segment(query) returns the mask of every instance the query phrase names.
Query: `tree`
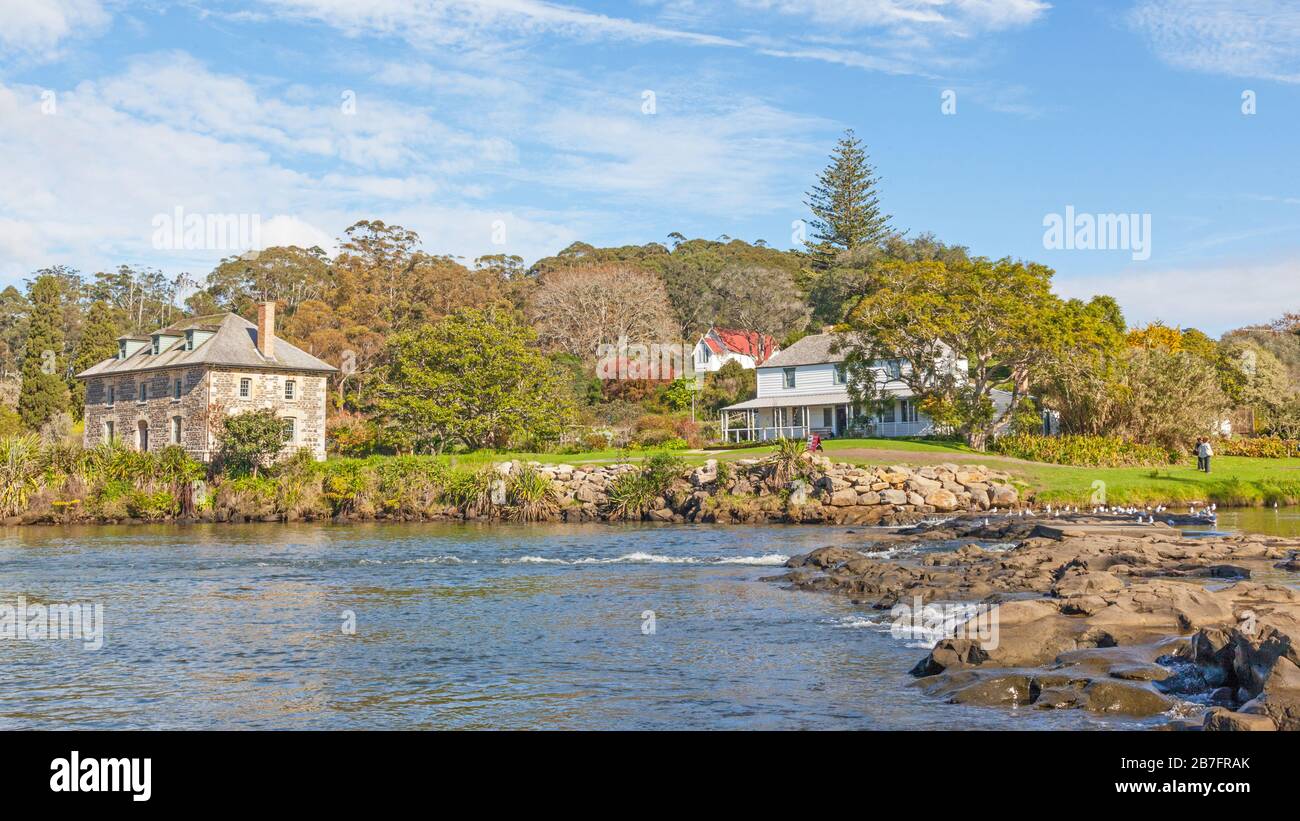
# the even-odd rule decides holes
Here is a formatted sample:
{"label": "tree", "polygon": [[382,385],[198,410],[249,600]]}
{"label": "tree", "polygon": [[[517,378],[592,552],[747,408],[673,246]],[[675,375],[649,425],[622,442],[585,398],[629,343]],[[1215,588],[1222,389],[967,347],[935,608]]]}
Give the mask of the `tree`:
{"label": "tree", "polygon": [[1154,347],[1135,347],[1130,350],[1122,378],[1123,396],[1116,415],[1115,432],[1141,442],[1161,445],[1171,449],[1184,450],[1194,437],[1214,434],[1230,403],[1222,392],[1214,364],[1189,351]]}
{"label": "tree", "polygon": [[224,416],[220,422],[219,445],[219,457],[221,461],[238,471],[250,471],[255,478],[260,468],[271,462],[283,450],[285,439],[285,423],[272,408]]}
{"label": "tree", "polygon": [[[1025,396],[1032,370],[1044,360],[1051,321],[1060,303],[1050,292],[1051,269],[1039,264],[977,258],[953,266],[937,261],[911,263],[898,261],[882,266],[880,288],[862,299],[849,317],[851,331],[840,345],[846,354],[850,390],[857,401],[876,402],[887,396],[886,361],[901,360],[903,364],[895,378],[911,390],[923,410],[940,424],[956,429],[974,449],[983,449],[996,427],[1016,411],[1019,400]],[[992,392],[1002,381],[1009,384],[1012,400],[1001,412],[996,411]]]}
{"label": "tree", "polygon": [[770,353],[766,348],[766,337],[781,339],[805,329],[808,319],[808,310],[790,274],[778,269],[741,265],[733,265],[724,270],[715,281],[714,290],[719,296],[718,323],[724,327],[734,328],[757,335],[760,361],[765,360]]}
{"label": "tree", "polygon": [[705,385],[698,398],[699,406],[715,416],[723,408],[752,398],[756,392],[756,370],[743,368],[736,360],[730,360],[716,371],[708,374],[705,378]]}
{"label": "tree", "polygon": [[333,273],[324,251],[318,247],[307,249],[294,246],[275,246],[261,251],[254,255],[246,254],[224,258],[208,276],[206,291],[222,310],[243,314],[253,311],[256,302],[274,299],[288,316],[306,301],[323,299],[333,288]]}
{"label": "tree", "polygon": [[[73,373],[79,373],[117,354],[117,338],[120,334],[121,319],[111,306],[103,300],[97,300],[90,306],[73,362]],[[75,418],[80,419],[84,411],[85,384],[77,379],[71,390],[72,410]]]}
{"label": "tree", "polygon": [[817,272],[831,269],[843,255],[882,244],[891,233],[889,226],[890,216],[881,212],[877,190],[879,182],[862,144],[850,128],[840,140],[830,156],[830,163],[819,175],[816,183],[807,194],[806,204],[813,214],[811,239],[807,243],[812,268]]}
{"label": "tree", "polygon": [[0,291],[0,380],[17,371],[25,345],[30,307],[29,303],[19,290],[11,285]]}
{"label": "tree", "polygon": [[825,325],[841,324],[857,301],[876,288],[881,266],[892,261],[920,262],[925,261],[940,261],[950,265],[962,264],[968,260],[968,250],[962,246],[950,246],[939,241],[931,234],[925,233],[909,239],[897,234],[890,235],[882,245],[862,248],[826,269],[802,271],[799,282],[807,291],[807,299],[815,322]]}
{"label": "tree", "polygon": [[66,363],[62,317],[62,286],[57,277],[49,273],[41,273],[33,280],[29,288],[28,299],[32,306],[22,368],[22,385],[19,399],[18,410],[24,424],[28,429],[37,430],[56,414],[67,411],[69,406],[69,391],[65,379]]}
{"label": "tree", "polygon": [[1072,434],[1099,435],[1112,432],[1119,404],[1124,398],[1122,379],[1127,360],[1126,327],[1118,305],[1112,297],[1098,296],[1086,303],[1076,299],[1066,301],[1056,315],[1047,342],[1048,355],[1034,383],[1044,406],[1058,412],[1061,432]]}
{"label": "tree", "polygon": [[507,447],[513,442],[530,444],[555,440],[572,419],[573,405],[563,372],[537,350],[537,335],[507,311],[496,309],[463,309],[435,323],[392,336],[386,350],[386,366],[375,374],[372,386],[375,408],[393,432],[392,440],[418,452],[439,452],[457,442],[471,449]]}
{"label": "tree", "polygon": [[601,264],[593,266],[556,270],[543,274],[530,302],[529,313],[543,345],[588,359],[596,357],[600,344],[616,344],[623,338],[633,345],[670,344],[678,341],[663,282],[653,273],[622,265]]}

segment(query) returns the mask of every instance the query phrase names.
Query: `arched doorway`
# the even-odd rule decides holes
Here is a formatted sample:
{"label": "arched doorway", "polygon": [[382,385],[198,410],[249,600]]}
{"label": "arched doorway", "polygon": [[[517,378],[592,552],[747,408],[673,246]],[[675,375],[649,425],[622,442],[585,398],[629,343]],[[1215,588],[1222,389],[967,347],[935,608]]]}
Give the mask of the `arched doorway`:
{"label": "arched doorway", "polygon": [[149,431],[148,422],[144,420],[139,420],[137,428],[137,444],[138,450],[144,452],[149,450]]}

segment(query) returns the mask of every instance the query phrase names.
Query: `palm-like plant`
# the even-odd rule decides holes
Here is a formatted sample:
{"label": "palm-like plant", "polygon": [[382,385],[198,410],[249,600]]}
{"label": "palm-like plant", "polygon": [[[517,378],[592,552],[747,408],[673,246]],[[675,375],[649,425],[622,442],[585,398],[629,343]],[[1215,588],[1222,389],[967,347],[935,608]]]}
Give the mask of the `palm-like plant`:
{"label": "palm-like plant", "polygon": [[508,478],[506,491],[508,501],[505,514],[512,520],[522,522],[536,522],[549,518],[558,508],[558,496],[552,480],[531,466],[523,466]]}
{"label": "palm-like plant", "polygon": [[25,509],[32,493],[38,489],[42,469],[39,437],[33,435],[0,438],[0,515],[13,516]]}

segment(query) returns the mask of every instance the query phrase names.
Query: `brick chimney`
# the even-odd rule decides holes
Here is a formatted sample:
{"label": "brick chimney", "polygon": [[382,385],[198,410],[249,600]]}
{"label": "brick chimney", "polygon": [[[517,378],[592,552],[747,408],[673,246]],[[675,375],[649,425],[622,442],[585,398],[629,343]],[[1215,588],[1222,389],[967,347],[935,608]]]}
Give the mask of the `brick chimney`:
{"label": "brick chimney", "polygon": [[257,342],[258,348],[263,357],[270,359],[274,359],[275,337],[275,312],[276,304],[274,300],[258,303]]}

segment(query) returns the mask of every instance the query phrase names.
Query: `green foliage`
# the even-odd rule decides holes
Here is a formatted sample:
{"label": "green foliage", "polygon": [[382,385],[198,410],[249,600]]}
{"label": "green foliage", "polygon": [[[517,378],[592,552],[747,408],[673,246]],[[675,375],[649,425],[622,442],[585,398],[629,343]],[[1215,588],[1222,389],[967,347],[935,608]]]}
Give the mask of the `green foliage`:
{"label": "green foliage", "polygon": [[151,492],[133,489],[126,497],[126,510],[131,517],[155,521],[175,515],[179,507],[178,499],[168,490],[160,490]]}
{"label": "green foliage", "polygon": [[505,511],[508,518],[521,522],[534,522],[544,520],[555,513],[559,504],[558,494],[551,479],[532,466],[524,465],[511,472],[506,484],[507,507]]}
{"label": "green foliage", "polygon": [[386,350],[387,366],[374,382],[377,409],[389,425],[403,431],[411,448],[421,452],[440,452],[457,441],[471,449],[508,447],[512,440],[528,439],[555,440],[573,417],[573,405],[562,376],[548,359],[536,351],[536,334],[504,310],[461,310],[433,325],[426,325],[392,337]]}
{"label": "green foliage", "polygon": [[807,242],[813,270],[826,270],[834,266],[842,254],[850,254],[857,249],[882,244],[890,234],[889,223],[890,217],[880,209],[877,187],[879,182],[862,144],[851,129],[846,131],[831,154],[830,162],[807,195],[807,205],[813,214],[812,235]]}
{"label": "green foliage", "polygon": [[994,451],[1019,459],[1056,464],[1092,467],[1105,467],[1167,465],[1181,461],[1182,454],[1159,446],[1140,444],[1117,437],[1076,435],[1048,436],[1028,434],[1016,434],[998,438],[994,443]]}
{"label": "green foliage", "polygon": [[492,508],[491,484],[498,478],[496,473],[489,465],[477,470],[459,470],[451,472],[447,477],[443,495],[444,499],[467,515],[478,515],[489,512]]}
{"label": "green foliage", "polygon": [[18,412],[25,426],[35,431],[57,414],[69,410],[69,389],[64,377],[66,366],[64,330],[61,321],[63,305],[63,291],[61,282],[55,274],[43,273],[33,281],[29,294],[31,311],[22,368],[22,385],[18,405]]}
{"label": "green foliage", "polygon": [[1243,437],[1230,439],[1215,440],[1212,444],[1215,454],[1219,456],[1231,456],[1278,459],[1300,456],[1300,440],[1271,437],[1262,437],[1248,438]]}
{"label": "green foliage", "polygon": [[219,440],[219,461],[236,472],[249,472],[254,476],[282,450],[284,443],[284,422],[273,409],[262,409],[226,416],[222,419]]}
{"label": "green foliage", "polygon": [[0,438],[0,518],[16,515],[26,509],[30,497],[38,489],[42,466],[39,438],[33,435]]}
{"label": "green foliage", "polygon": [[22,419],[16,410],[6,405],[0,405],[0,437],[6,437],[18,435],[22,430]]}
{"label": "green foliage", "polygon": [[[951,426],[975,449],[982,449],[1001,419],[994,411],[992,391],[1009,378],[1018,387],[1049,352],[1054,318],[1060,310],[1060,301],[1049,290],[1053,271],[1039,264],[1000,259],[973,258],[952,261],[890,262],[879,267],[878,288],[860,300],[848,318],[852,330],[844,344],[850,391],[857,401],[869,404],[882,398],[900,382],[910,390],[926,413]],[[885,379],[881,362],[898,359],[908,364],[895,379]],[[1014,386],[1010,412],[1014,412],[1022,393]],[[965,359],[964,371],[956,364]]]}
{"label": "green foliage", "polygon": [[686,463],[674,454],[664,452],[655,454],[645,459],[639,469],[622,472],[611,484],[607,490],[606,512],[611,518],[627,520],[640,517],[649,510],[656,499],[666,495],[675,483],[680,480]]}
{"label": "green foliage", "polygon": [[800,439],[781,438],[775,442],[772,452],[766,459],[769,469],[769,481],[775,487],[782,487],[797,478],[810,479],[815,477],[816,473],[815,467],[807,455],[807,441]]}
{"label": "green foliage", "polygon": [[325,463],[322,480],[322,494],[330,506],[333,515],[347,514],[355,512],[360,499],[367,489],[367,477],[361,463],[350,460]]}

